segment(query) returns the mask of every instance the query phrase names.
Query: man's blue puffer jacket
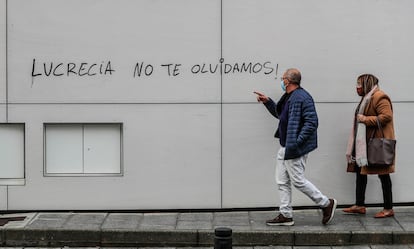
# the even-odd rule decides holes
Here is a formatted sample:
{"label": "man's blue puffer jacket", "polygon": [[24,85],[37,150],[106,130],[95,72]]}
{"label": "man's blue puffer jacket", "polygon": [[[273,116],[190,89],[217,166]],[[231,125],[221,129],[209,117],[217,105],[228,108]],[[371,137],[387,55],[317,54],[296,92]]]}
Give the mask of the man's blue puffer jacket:
{"label": "man's blue puffer jacket", "polygon": [[[298,158],[316,149],[317,147],[317,135],[318,119],[313,99],[311,95],[307,91],[300,87],[292,92],[287,102],[289,106],[288,121],[285,154],[285,160]],[[279,113],[277,113],[276,108],[277,104],[271,99],[264,104],[271,114],[277,118],[279,118]],[[274,137],[278,137],[278,129]]]}

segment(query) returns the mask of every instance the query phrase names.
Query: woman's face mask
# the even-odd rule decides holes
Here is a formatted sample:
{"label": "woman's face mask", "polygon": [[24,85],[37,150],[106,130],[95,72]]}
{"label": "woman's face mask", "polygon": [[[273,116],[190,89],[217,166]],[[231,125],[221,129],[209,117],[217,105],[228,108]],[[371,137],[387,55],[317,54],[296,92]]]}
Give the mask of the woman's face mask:
{"label": "woman's face mask", "polygon": [[364,96],[365,95],[364,92],[363,87],[359,85],[357,85],[356,90],[358,95],[360,96]]}

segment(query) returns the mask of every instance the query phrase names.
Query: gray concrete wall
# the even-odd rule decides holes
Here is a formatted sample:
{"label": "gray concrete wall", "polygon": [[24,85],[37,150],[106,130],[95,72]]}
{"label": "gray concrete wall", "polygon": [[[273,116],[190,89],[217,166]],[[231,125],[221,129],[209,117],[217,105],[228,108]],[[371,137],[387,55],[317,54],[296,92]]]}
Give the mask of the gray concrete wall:
{"label": "gray concrete wall", "polygon": [[[414,53],[410,46],[414,41],[414,35],[408,32],[414,24],[414,18],[410,12],[414,6],[414,2],[406,0],[391,1],[355,0],[343,2],[323,0],[304,1],[238,0],[112,1],[43,1],[0,0],[0,120],[4,123],[25,123],[25,183],[0,186],[0,209],[22,210],[31,209],[145,209],[265,207],[278,205],[278,196],[274,176],[275,155],[278,149],[278,142],[273,136],[277,121],[269,115],[263,106],[255,101],[254,90],[261,91],[276,99],[282,94],[279,84],[281,73],[287,68],[298,67],[303,73],[302,85],[314,95],[320,120],[318,150],[310,154],[306,175],[325,193],[338,199],[340,204],[352,204],[354,199],[354,175],[345,173],[345,150],[353,113],[358,101],[355,91],[356,76],[364,72],[372,73],[380,77],[380,86],[393,99],[398,152],[396,173],[392,175],[395,202],[413,202],[412,195],[406,190],[414,187],[409,178],[413,173],[410,152],[414,139],[410,130],[413,101],[410,75]],[[44,176],[44,123],[121,123],[123,127],[123,174],[115,176]],[[80,77],[63,73],[65,66],[58,67],[56,73],[63,76],[45,76],[42,63],[73,63],[79,67],[82,62],[99,64],[94,69],[97,75]],[[226,66],[241,62],[268,64],[258,73],[225,72]],[[382,203],[379,180],[373,175],[368,181],[367,203]],[[144,62],[153,66],[151,75],[134,75],[134,64]],[[294,205],[314,205],[305,196],[295,191]],[[215,73],[191,73],[204,64],[218,67]],[[106,67],[109,60],[115,72],[102,75],[98,69],[101,63]]]}

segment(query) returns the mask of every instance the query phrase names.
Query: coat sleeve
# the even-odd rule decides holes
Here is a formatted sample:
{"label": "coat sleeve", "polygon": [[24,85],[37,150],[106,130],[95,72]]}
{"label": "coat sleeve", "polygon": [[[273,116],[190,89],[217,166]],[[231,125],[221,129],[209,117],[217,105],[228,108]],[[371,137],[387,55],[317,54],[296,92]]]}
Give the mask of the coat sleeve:
{"label": "coat sleeve", "polygon": [[377,116],[382,126],[384,126],[390,122],[391,122],[393,117],[393,113],[391,101],[389,97],[387,95],[383,94],[378,99],[378,101],[373,102],[376,115],[371,116],[367,116],[365,123],[368,127],[372,127],[377,126],[377,120],[376,122]]}
{"label": "coat sleeve", "polygon": [[264,104],[267,109],[275,118],[279,119],[279,116],[276,109],[277,106],[275,102],[270,98],[268,99],[270,100],[265,103]]}

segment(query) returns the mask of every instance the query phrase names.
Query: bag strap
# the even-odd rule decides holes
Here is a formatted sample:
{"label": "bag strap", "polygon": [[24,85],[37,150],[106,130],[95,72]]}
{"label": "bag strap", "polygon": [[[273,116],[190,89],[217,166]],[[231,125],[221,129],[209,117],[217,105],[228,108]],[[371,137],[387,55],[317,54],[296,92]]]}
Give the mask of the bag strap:
{"label": "bag strap", "polygon": [[[379,128],[380,132],[381,130],[382,138],[384,138],[384,133],[380,122],[378,116],[376,118],[377,125],[376,129]],[[376,132],[376,130],[372,133],[371,139],[375,137],[374,136]]]}

